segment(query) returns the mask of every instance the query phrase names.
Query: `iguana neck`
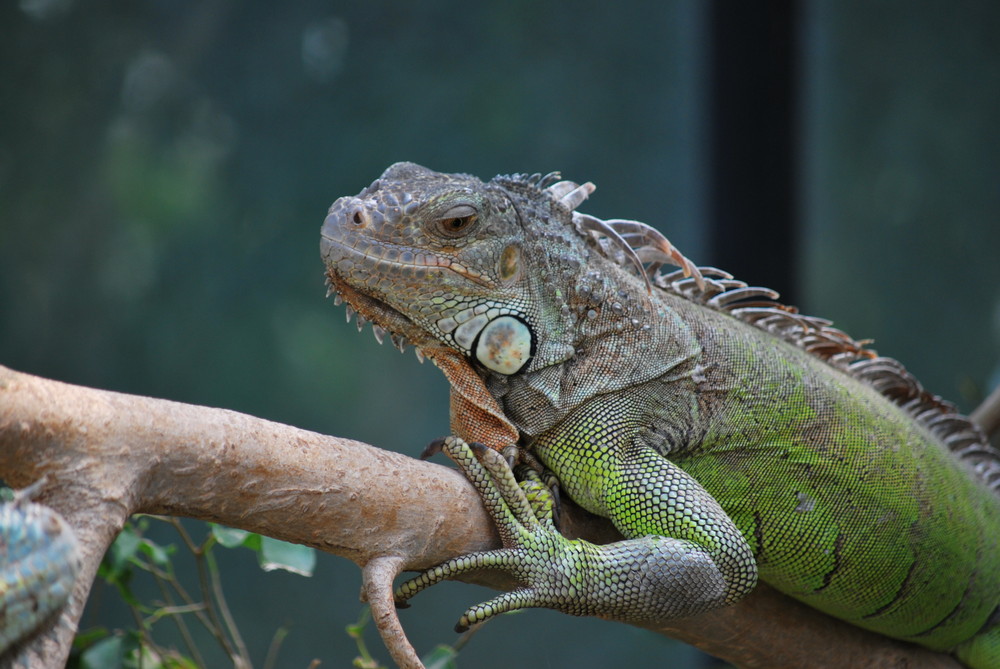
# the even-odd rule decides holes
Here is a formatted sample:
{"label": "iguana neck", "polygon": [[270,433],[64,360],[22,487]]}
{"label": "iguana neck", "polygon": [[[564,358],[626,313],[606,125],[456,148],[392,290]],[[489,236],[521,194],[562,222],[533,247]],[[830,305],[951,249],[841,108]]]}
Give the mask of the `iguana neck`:
{"label": "iguana neck", "polygon": [[558,311],[559,328],[552,328],[543,323],[538,334],[539,352],[530,368],[522,374],[507,376],[481,369],[485,384],[513,423],[529,438],[546,430],[559,421],[573,408],[595,396],[643,384],[655,378],[679,378],[692,375],[700,358],[701,348],[690,326],[667,301],[648,293],[641,280],[600,256],[590,258],[590,269],[565,284],[566,288],[547,288],[548,284],[540,281],[539,291],[552,290],[553,294],[540,302],[547,304],[562,304]]}

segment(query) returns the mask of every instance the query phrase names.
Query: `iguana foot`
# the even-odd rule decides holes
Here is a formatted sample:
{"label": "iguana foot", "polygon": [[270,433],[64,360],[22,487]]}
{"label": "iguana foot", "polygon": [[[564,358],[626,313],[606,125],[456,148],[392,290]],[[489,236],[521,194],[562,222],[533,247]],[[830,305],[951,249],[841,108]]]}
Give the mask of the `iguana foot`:
{"label": "iguana foot", "polygon": [[[521,486],[527,492],[526,481],[535,481],[547,488],[552,498],[551,502],[553,519],[554,524],[558,527],[561,504],[561,487],[557,475],[548,468],[531,452],[525,448],[518,446],[512,446],[511,449],[516,449],[517,456],[516,461],[518,463],[516,467],[512,464],[517,480],[521,482]],[[510,464],[512,459],[505,448],[504,454]]]}
{"label": "iguana foot", "polygon": [[509,611],[534,607],[552,608],[574,615],[590,615],[635,622],[690,615],[721,604],[726,587],[722,574],[704,550],[688,541],[653,535],[602,546],[561,536],[552,521],[551,498],[545,485],[535,478],[519,485],[502,455],[486,447],[470,445],[455,436],[441,441],[441,448],[463,471],[477,489],[501,536],[503,548],[453,558],[400,585],[395,592],[397,606],[406,606],[406,601],[422,590],[443,580],[482,569],[497,569],[512,575],[522,586],[466,610],[456,626],[457,631]]}
{"label": "iguana foot", "polygon": [[[509,468],[514,471],[515,477],[540,521],[547,517],[558,528],[561,496],[559,481],[555,474],[541,463],[535,456],[526,449],[517,445],[510,445],[499,452]],[[456,437],[442,437],[429,443],[419,456],[421,460],[425,460],[443,451],[446,443],[449,439],[460,439]],[[469,448],[476,450],[494,450],[475,442],[465,442]]]}

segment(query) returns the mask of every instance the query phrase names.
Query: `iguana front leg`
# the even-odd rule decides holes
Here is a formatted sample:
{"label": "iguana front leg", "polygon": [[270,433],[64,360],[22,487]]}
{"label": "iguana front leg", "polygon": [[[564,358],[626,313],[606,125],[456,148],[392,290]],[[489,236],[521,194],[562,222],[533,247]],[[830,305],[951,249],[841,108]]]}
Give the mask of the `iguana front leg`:
{"label": "iguana front leg", "polygon": [[640,622],[697,614],[729,600],[735,589],[749,590],[755,581],[752,556],[748,572],[736,577],[739,582],[734,589],[734,574],[725,574],[709,550],[688,539],[650,534],[603,546],[565,538],[556,529],[546,508],[544,487],[531,482],[528,487],[538,500],[533,508],[501,454],[484,447],[471,447],[458,437],[448,437],[443,448],[476,487],[499,530],[504,548],[454,558],[402,584],[394,593],[400,605],[425,588],[447,578],[482,569],[499,569],[512,575],[522,586],[467,610],[456,627],[459,631],[504,612],[531,607],[553,608],[573,615],[591,615],[631,622]]}

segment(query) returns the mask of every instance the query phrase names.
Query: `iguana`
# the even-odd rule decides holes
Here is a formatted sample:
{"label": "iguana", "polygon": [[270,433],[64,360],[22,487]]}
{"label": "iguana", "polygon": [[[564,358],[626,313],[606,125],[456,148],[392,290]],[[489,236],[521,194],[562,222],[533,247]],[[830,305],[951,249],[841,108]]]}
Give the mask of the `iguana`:
{"label": "iguana", "polygon": [[0,666],[17,643],[28,637],[42,622],[56,614],[68,601],[80,569],[80,555],[77,538],[72,528],[61,515],[49,507],[29,501],[41,485],[40,481],[16,493],[12,500],[0,503]]}
{"label": "iguana", "polygon": [[[381,340],[388,334],[401,349],[409,342],[442,368],[452,385],[452,432],[442,446],[474,482],[499,526],[505,548],[456,558],[398,587],[398,603],[439,580],[476,569],[498,569],[513,575],[522,586],[465,612],[460,627],[515,609],[540,606],[634,622],[691,615],[734,602],[753,590],[758,578],[812,607],[871,631],[951,653],[974,669],[1000,666],[1000,457],[974,424],[926,390],[901,366],[817,318],[780,304],[774,291],[747,286],[719,269],[695,267],[652,227],[631,220],[603,220],[575,211],[595,187],[563,180],[558,174],[498,176],[487,183],[465,174],[441,174],[411,163],[397,163],[358,195],[336,200],[322,226],[321,249],[331,290]],[[587,510],[610,519],[626,540],[603,547],[563,538],[551,522],[551,501],[533,476],[524,484],[535,502],[529,507],[499,452],[512,446],[554,474],[562,491]],[[665,263],[681,268],[664,274]]]}

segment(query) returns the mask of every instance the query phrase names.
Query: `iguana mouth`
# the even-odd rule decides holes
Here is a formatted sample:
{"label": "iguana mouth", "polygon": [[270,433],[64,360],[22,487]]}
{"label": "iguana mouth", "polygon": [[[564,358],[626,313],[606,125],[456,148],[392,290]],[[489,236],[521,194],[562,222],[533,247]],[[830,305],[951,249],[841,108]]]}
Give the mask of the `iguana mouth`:
{"label": "iguana mouth", "polygon": [[[322,237],[322,251],[326,257],[335,251],[342,259],[353,256],[385,266],[415,271],[430,271],[445,270],[450,271],[486,288],[494,288],[494,283],[490,278],[447,255],[443,255],[424,250],[415,250],[407,246],[402,246],[383,240],[358,240],[359,244],[368,241],[368,249],[360,250],[346,243],[344,239],[333,234],[327,236],[325,225]],[[371,253],[372,246],[378,247],[380,253]]]}
{"label": "iguana mouth", "polygon": [[402,351],[408,343],[417,347],[418,358],[422,358],[422,350],[441,345],[426,329],[382,298],[383,293],[379,285],[370,281],[372,276],[391,276],[398,282],[409,276],[413,283],[420,283],[428,272],[451,272],[481,286],[489,287],[493,284],[488,278],[461,263],[451,256],[392,242],[366,233],[367,228],[384,222],[383,214],[375,204],[357,197],[345,197],[337,200],[331,207],[321,231],[321,254],[327,266],[327,283],[338,304],[346,301],[348,322],[356,315],[359,332],[367,322],[373,322],[373,336],[382,344],[387,333],[396,347]]}
{"label": "iguana mouth", "polygon": [[332,267],[327,270],[328,297],[333,293],[336,305],[346,303],[346,318],[349,323],[355,315],[359,333],[368,322],[372,322],[372,331],[378,343],[382,344],[387,334],[395,347],[404,353],[407,345],[413,345],[417,356],[422,362],[424,358],[422,349],[436,344],[419,326],[400,312],[386,303],[356,290],[334,271]]}
{"label": "iguana mouth", "polygon": [[[388,245],[380,241],[368,240],[344,229],[345,220],[331,214],[324,223],[321,234],[321,254],[327,266],[328,295],[336,293],[335,304],[346,302],[346,314],[348,322],[356,316],[359,333],[369,321],[373,324],[372,332],[380,345],[388,334],[394,346],[402,352],[408,344],[416,345],[418,359],[423,357],[420,349],[437,344],[422,327],[378,296],[374,286],[369,290],[351,281],[351,267],[356,271],[359,266],[377,266],[399,269],[387,271],[394,273],[401,269],[413,271],[430,271],[441,269],[428,254],[415,254],[402,247]],[[383,252],[373,253],[372,247],[378,248]],[[363,273],[369,276],[376,273],[369,270]]]}

